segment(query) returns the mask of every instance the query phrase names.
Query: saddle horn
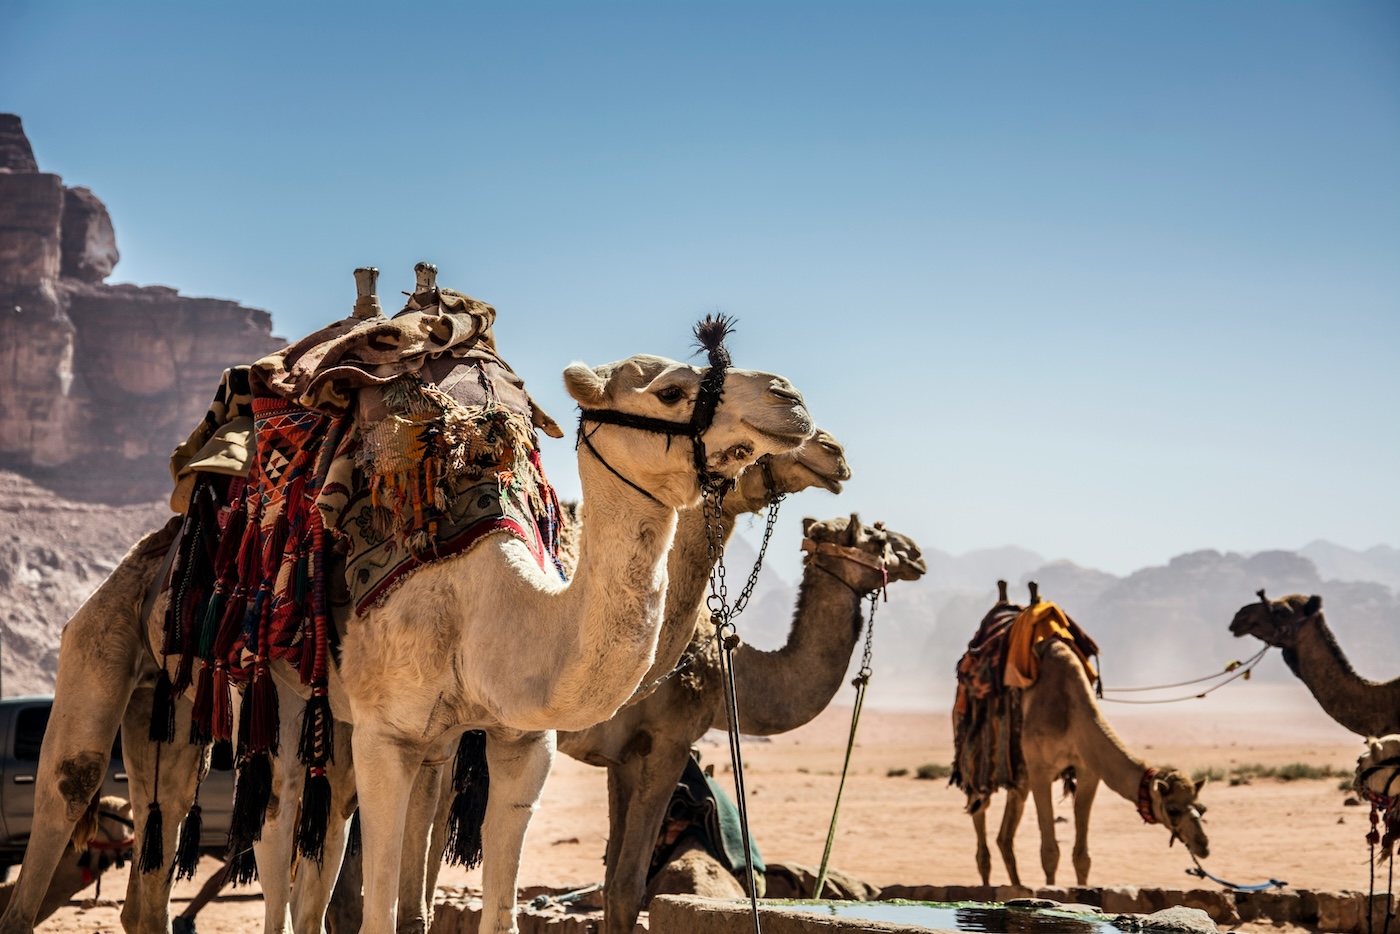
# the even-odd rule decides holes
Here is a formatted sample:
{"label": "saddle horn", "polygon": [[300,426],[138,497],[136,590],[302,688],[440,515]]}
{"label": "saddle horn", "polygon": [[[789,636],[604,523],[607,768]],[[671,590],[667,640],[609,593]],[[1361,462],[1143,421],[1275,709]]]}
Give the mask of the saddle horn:
{"label": "saddle horn", "polygon": [[438,267],[432,263],[421,261],[414,266],[414,270],[416,283],[415,288],[415,295],[437,291],[437,281]]}
{"label": "saddle horn", "polygon": [[1266,595],[1265,589],[1261,587],[1256,593],[1261,603],[1267,604],[1269,601]]}
{"label": "saddle horn", "polygon": [[1027,582],[1030,595],[1030,605],[1033,606],[1037,605],[1041,602],[1038,590],[1038,583],[1034,581]]}
{"label": "saddle horn", "polygon": [[997,580],[998,596],[997,605],[1009,605],[1008,588],[1008,582],[1005,580]]}
{"label": "saddle horn", "polygon": [[354,307],[353,314],[356,319],[367,319],[383,315],[382,307],[377,294],[377,282],[379,271],[376,267],[362,267],[354,269],[353,275],[356,285],[357,298]]}

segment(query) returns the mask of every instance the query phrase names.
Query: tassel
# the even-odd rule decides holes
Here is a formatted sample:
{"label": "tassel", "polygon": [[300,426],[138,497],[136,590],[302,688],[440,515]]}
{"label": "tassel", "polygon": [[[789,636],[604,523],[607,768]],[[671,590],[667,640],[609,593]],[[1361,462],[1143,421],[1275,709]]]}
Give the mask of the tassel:
{"label": "tassel", "polygon": [[236,886],[248,884],[258,879],[257,867],[254,853],[251,846],[238,852],[230,859],[229,878],[232,884]]}
{"label": "tassel", "polygon": [[267,753],[257,753],[245,759],[238,770],[228,839],[230,852],[236,854],[247,848],[260,839],[266,812],[271,797],[272,785],[271,761]]}
{"label": "tassel", "polygon": [[248,731],[249,749],[253,752],[269,752],[273,757],[277,755],[280,736],[280,730],[277,692],[266,664],[260,657],[255,668],[252,683],[248,689],[249,701],[245,703],[244,712],[252,712]]}
{"label": "tassel", "polygon": [[205,662],[201,666],[197,680],[192,712],[189,739],[191,745],[208,745],[212,740],[213,696],[213,673],[211,663]]}
{"label": "tassel", "polygon": [[213,676],[212,719],[212,733],[215,740],[232,741],[232,705],[227,664],[221,660],[215,663]]}
{"label": "tassel", "polygon": [[149,806],[143,833],[142,845],[138,866],[141,873],[152,873],[162,868],[164,862],[163,841],[163,816],[159,802],[153,801]]}
{"label": "tassel", "polygon": [[251,685],[244,687],[240,695],[240,710],[235,751],[237,759],[241,761],[252,752],[250,746],[251,724]]}
{"label": "tassel", "polygon": [[358,807],[352,815],[347,839],[346,858],[350,858],[360,855],[362,848],[362,838],[360,822],[360,813]]}
{"label": "tassel", "polygon": [[301,734],[298,746],[298,758],[305,766],[322,765],[333,760],[334,723],[325,687],[316,687],[304,708]]}
{"label": "tassel", "polygon": [[151,716],[148,733],[150,741],[162,743],[174,742],[175,722],[174,701],[171,680],[168,672],[163,665],[155,685]]}
{"label": "tassel", "polygon": [[196,799],[182,825],[175,860],[175,879],[193,879],[196,873],[200,852],[199,844],[202,831],[202,810]]}
{"label": "tassel", "polygon": [[323,863],[324,849],[331,804],[331,788],[324,767],[312,767],[307,770],[301,805],[301,816],[296,839],[297,850],[303,857],[313,860],[319,865]]}
{"label": "tassel", "polygon": [[[174,697],[182,695],[192,682],[192,676],[194,656],[192,652],[186,651],[181,655],[171,687],[172,698],[171,705],[173,710]],[[174,730],[173,713],[170,727],[172,734]]]}
{"label": "tassel", "polygon": [[450,865],[461,865],[469,869],[478,865],[482,858],[482,841],[481,830],[489,794],[489,774],[485,753],[485,733],[481,731],[468,731],[462,735],[454,765],[453,787],[456,792],[451,808],[446,846],[446,858]]}
{"label": "tassel", "polygon": [[218,585],[208,601],[201,623],[201,631],[197,651],[199,658],[207,661],[212,658],[219,622],[223,611],[225,595],[221,585]]}

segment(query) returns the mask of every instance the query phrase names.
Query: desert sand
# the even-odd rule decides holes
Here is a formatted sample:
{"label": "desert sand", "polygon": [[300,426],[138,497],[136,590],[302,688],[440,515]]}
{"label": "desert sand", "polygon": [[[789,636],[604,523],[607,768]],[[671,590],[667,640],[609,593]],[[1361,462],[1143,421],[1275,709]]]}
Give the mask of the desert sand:
{"label": "desert sand", "polygon": [[[913,778],[917,766],[951,759],[951,726],[947,711],[907,712],[867,710],[862,719],[833,856],[833,865],[873,884],[977,884],[973,833],[960,793],[942,781]],[[1256,778],[1247,784],[1212,783],[1203,791],[1212,851],[1206,867],[1219,876],[1245,885],[1280,878],[1296,889],[1365,890],[1368,884],[1367,808],[1347,805],[1336,777],[1289,781]],[[1152,764],[1194,769],[1299,763],[1352,770],[1361,742],[1325,716],[1300,685],[1239,684],[1203,700],[1160,706],[1106,705],[1107,715],[1128,747]],[[747,739],[743,749],[753,833],[768,861],[819,863],[837,785],[850,713],[848,691],[810,725],[770,740]],[[520,884],[560,886],[600,881],[607,828],[605,772],[562,757],[557,762],[528,837]],[[1161,827],[1143,825],[1132,804],[1101,788],[1091,825],[1092,885],[1150,885],[1174,889],[1211,886],[1185,874],[1191,860]],[[118,901],[125,891],[125,870],[104,877],[102,895],[113,905],[83,909],[76,900],[41,928],[59,934],[103,934],[120,930]],[[249,934],[261,928],[261,902],[254,885],[208,907],[198,920],[200,934]],[[1016,842],[1024,882],[1042,884],[1034,810],[1029,806]],[[728,776],[728,750],[723,734],[713,732],[701,742],[702,760]],[[1056,824],[1062,853],[1058,884],[1072,885],[1072,822]],[[444,885],[479,884],[479,873],[448,869],[441,880]],[[186,882],[176,887],[176,913],[198,888]],[[1010,881],[995,854],[992,884]],[[1001,816],[999,795],[990,820],[994,828]],[[1061,801],[1056,811],[1070,817],[1069,801]],[[212,872],[218,864],[206,859],[203,872]]]}

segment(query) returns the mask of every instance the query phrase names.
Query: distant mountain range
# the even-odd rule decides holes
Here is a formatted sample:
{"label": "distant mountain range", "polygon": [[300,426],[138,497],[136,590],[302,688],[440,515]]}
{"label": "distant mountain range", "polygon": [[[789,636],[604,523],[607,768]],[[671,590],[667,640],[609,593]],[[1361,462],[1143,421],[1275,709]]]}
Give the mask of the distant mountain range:
{"label": "distant mountain range", "polygon": [[[988,549],[955,556],[931,548],[923,551],[930,569],[922,581],[892,585],[889,602],[880,604],[876,616],[875,669],[870,702],[884,707],[948,708],[953,700],[955,666],[984,613],[995,603],[997,579],[1011,581],[1013,601],[1027,602],[1026,582],[1037,581],[1043,598],[1057,603],[1099,643],[1105,685],[1122,687],[1175,682],[1221,670],[1228,661],[1251,657],[1263,644],[1251,638],[1235,639],[1227,628],[1236,611],[1264,587],[1273,597],[1296,592],[1322,595],[1327,620],[1358,673],[1379,681],[1400,675],[1400,550],[1383,545],[1360,552],[1321,540],[1296,551],[1267,551],[1249,555],[1204,550],[1174,557],[1164,566],[1146,567],[1123,577],[1061,561],[1046,562],[1039,554],[1015,547]],[[739,629],[745,640],[771,649],[785,642],[798,587],[765,570]],[[1293,679],[1275,651],[1257,668],[1254,676],[1271,682]],[[727,559],[732,574],[752,562],[753,548],[736,536]]]}

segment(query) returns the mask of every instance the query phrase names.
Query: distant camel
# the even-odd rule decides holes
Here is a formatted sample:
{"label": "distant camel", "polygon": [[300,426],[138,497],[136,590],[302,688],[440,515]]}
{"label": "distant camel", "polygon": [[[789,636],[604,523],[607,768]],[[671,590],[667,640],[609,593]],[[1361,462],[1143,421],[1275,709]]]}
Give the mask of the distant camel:
{"label": "distant camel", "polygon": [[[1041,838],[1041,861],[1048,885],[1054,885],[1060,852],[1055,836],[1052,784],[1068,769],[1073,768],[1077,784],[1074,794],[1075,840],[1072,857],[1079,886],[1087,884],[1091,861],[1088,843],[1089,817],[1100,780],[1124,799],[1136,805],[1145,822],[1164,824],[1198,859],[1208,856],[1208,840],[1200,819],[1206,808],[1196,800],[1204,781],[1193,784],[1187,776],[1174,769],[1157,770],[1129,752],[1101,714],[1085,668],[1073,650],[1061,639],[1047,639],[1035,649],[1041,653],[1036,683],[1020,690],[1022,717],[1020,744],[1025,766],[1023,785],[1009,790],[997,843],[1013,885],[1021,885],[1014,853],[1014,837],[1028,794],[1034,795]],[[991,857],[987,842],[985,800],[973,800],[971,810],[977,841],[977,865],[984,885],[989,884]],[[1010,607],[1003,588],[999,604]]]}
{"label": "distant camel", "polygon": [[1322,597],[1296,594],[1270,601],[1261,589],[1258,601],[1245,605],[1236,614],[1229,627],[1234,636],[1252,635],[1270,645],[1280,647],[1285,662],[1297,677],[1303,681],[1325,712],[1345,728],[1366,738],[1400,733],[1400,678],[1385,682],[1372,682],[1356,674],[1322,615]]}
{"label": "distant camel", "polygon": [[[36,915],[36,922],[44,921],[81,891],[98,880],[109,864],[128,858],[134,842],[132,835],[133,822],[131,805],[125,800],[114,796],[105,796],[94,802],[76,828],[73,838],[64,850]],[[0,882],[0,912],[10,903],[17,881]]]}

